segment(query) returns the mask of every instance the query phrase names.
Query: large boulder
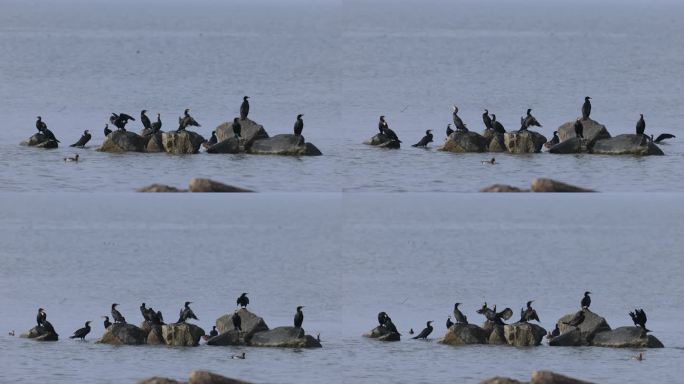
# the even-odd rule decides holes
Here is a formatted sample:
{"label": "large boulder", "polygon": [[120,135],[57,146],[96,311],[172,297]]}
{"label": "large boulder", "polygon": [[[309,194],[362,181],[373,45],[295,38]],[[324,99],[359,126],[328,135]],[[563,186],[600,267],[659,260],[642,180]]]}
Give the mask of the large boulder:
{"label": "large boulder", "polygon": [[166,132],[162,133],[162,142],[165,152],[173,154],[193,154],[198,153],[201,146],[206,140],[199,134],[195,132],[186,130]]}
{"label": "large boulder", "polygon": [[162,136],[164,132],[159,131],[153,134],[149,134],[143,137],[147,139],[147,143],[145,149],[146,152],[153,153],[160,153],[165,151],[162,140]]}
{"label": "large boulder", "polygon": [[487,344],[488,340],[488,337],[484,330],[475,324],[462,324],[458,323],[451,326],[440,343],[455,346],[477,344]]}
{"label": "large boulder", "polygon": [[444,145],[440,149],[441,151],[445,151],[457,153],[478,152],[487,152],[489,143],[487,139],[478,133],[470,131],[466,132],[462,131],[454,131],[447,139]]}
{"label": "large boulder", "polygon": [[369,338],[374,338],[380,341],[400,341],[401,335],[396,332],[392,332],[386,327],[379,325],[362,336]]}
{"label": "large boulder", "polygon": [[200,338],[205,335],[205,331],[197,325],[186,323],[176,323],[172,324],[161,325],[162,335],[166,345],[173,346],[195,346],[199,345]]}
{"label": "large boulder", "polygon": [[367,145],[377,146],[382,148],[395,149],[400,149],[400,141],[390,139],[389,137],[381,133],[379,133],[367,140],[363,143]]}
{"label": "large boulder", "polygon": [[634,326],[628,326],[624,327],[620,327],[613,330],[597,333],[592,340],[592,345],[600,347],[625,348],[663,348],[664,346],[655,336],[647,334],[643,328]]}
{"label": "large boulder", "polygon": [[489,142],[488,148],[487,148],[489,152],[505,152],[507,151],[504,138],[504,134],[498,133],[496,133],[491,139]]}
{"label": "large boulder", "polygon": [[239,331],[231,329],[231,330],[213,337],[207,340],[207,345],[216,346],[231,346],[244,345],[243,333]]}
{"label": "large boulder", "polygon": [[192,178],[189,184],[188,190],[191,192],[200,192],[204,193],[215,192],[253,192],[253,191],[246,189],[225,184],[210,179],[200,178]]}
{"label": "large boulder", "polygon": [[268,138],[254,141],[250,147],[248,147],[247,152],[251,154],[270,155],[308,156],[318,156],[322,154],[313,144],[305,142],[305,138],[301,135],[287,134],[281,134]]}
{"label": "large boulder", "polygon": [[504,141],[506,148],[509,153],[519,154],[530,153],[539,153],[544,145],[547,141],[546,137],[537,132],[528,130],[523,130],[519,131],[515,131],[504,133]]}
{"label": "large boulder", "polygon": [[592,384],[589,382],[576,379],[549,371],[535,371],[532,375],[531,380],[529,384]]}
{"label": "large boulder", "polygon": [[616,155],[636,155],[640,156],[653,155],[664,155],[661,149],[644,135],[628,134],[623,134],[610,138],[596,141],[591,150],[591,153],[597,154]]}
{"label": "large boulder", "polygon": [[239,140],[234,137],[231,137],[227,139],[219,142],[207,148],[205,152],[212,154],[236,154],[242,152],[240,151],[245,149],[241,147]]}
{"label": "large boulder", "polygon": [[[247,310],[246,308],[242,308],[237,311],[241,319],[241,324],[242,332],[246,335],[245,338],[248,339],[255,333],[269,330],[269,328],[265,322],[264,319]],[[216,326],[219,333],[222,334],[234,329],[232,321],[232,313],[221,316],[221,317],[216,320]]]}
{"label": "large boulder", "polygon": [[[611,330],[611,329],[606,320],[602,317],[585,308],[584,313],[585,319],[577,328],[580,330],[582,342],[589,345],[594,337],[597,333]],[[557,324],[561,333],[562,334],[576,327],[565,324],[571,320],[575,314],[574,313],[563,316],[558,320]]]}
{"label": "large boulder", "polygon": [[554,337],[549,339],[549,346],[570,347],[588,345],[587,341],[582,337],[582,333],[578,328],[574,328]]}
{"label": "large boulder", "polygon": [[166,345],[163,334],[161,325],[149,325],[149,331],[146,338],[146,344],[151,345]]}
{"label": "large boulder", "polygon": [[552,179],[544,178],[539,178],[533,180],[531,184],[531,192],[536,192],[595,192],[592,190],[579,187],[561,182]]}
{"label": "large boulder", "polygon": [[547,332],[544,328],[536,324],[523,322],[506,325],[504,327],[504,332],[505,338],[508,344],[513,346],[520,347],[536,346],[540,345]]}
{"label": "large boulder", "polygon": [[230,378],[223,376],[207,371],[193,371],[190,375],[188,384],[251,384],[248,382]]}
{"label": "large boulder", "polygon": [[[240,120],[241,132],[241,136],[245,147],[250,147],[253,142],[257,140],[269,138],[269,136],[263,126],[249,119]],[[225,122],[217,127],[215,130],[217,138],[219,143],[234,137],[233,124],[232,122]]]}
{"label": "large boulder", "polygon": [[572,154],[583,153],[589,151],[586,145],[586,141],[580,138],[572,137],[555,145],[549,149],[549,153],[554,154]]}
{"label": "large boulder", "polygon": [[[591,119],[581,120],[583,127],[582,135],[587,142],[592,144],[598,140],[610,138],[611,136],[605,126]],[[563,142],[577,137],[574,128],[575,120],[564,123],[557,130],[560,141]]]}
{"label": "large boulder", "polygon": [[31,329],[25,333],[20,335],[21,338],[29,338],[38,341],[58,341],[58,334],[47,330],[42,326],[36,326]]}
{"label": "large boulder", "polygon": [[144,152],[148,141],[149,140],[133,132],[127,131],[116,130],[107,135],[103,143],[97,150],[101,152],[119,153],[128,152]]}
{"label": "large boulder", "polygon": [[33,135],[27,139],[21,142],[20,145],[25,146],[35,146],[44,142],[47,141],[47,137],[41,132],[38,132]]}
{"label": "large boulder", "polygon": [[505,345],[508,343],[506,339],[504,330],[504,326],[497,324],[492,327],[488,337],[488,344],[495,345]]}
{"label": "large boulder", "polygon": [[130,324],[115,323],[108,327],[98,342],[98,343],[114,345],[138,345],[145,344],[147,336],[145,332],[137,326]]}
{"label": "large boulder", "polygon": [[278,327],[271,330],[255,333],[248,342],[248,345],[258,347],[302,348],[320,348],[321,346],[320,342],[315,338],[309,335],[306,335],[304,329],[297,327],[287,327]]}

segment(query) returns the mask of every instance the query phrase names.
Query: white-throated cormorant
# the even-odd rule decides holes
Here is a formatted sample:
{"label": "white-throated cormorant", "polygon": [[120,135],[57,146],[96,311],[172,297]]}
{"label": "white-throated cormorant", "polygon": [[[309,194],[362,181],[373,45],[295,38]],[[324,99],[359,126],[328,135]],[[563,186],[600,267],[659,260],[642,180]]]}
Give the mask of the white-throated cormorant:
{"label": "white-throated cormorant", "polygon": [[112,324],[110,321],[108,316],[103,316],[101,317],[105,319],[104,320],[103,325],[105,329],[109,328]]}
{"label": "white-throated cormorant", "polygon": [[451,127],[451,123],[449,123],[446,128],[446,133],[447,139],[454,131]]}
{"label": "white-throated cormorant", "polygon": [[380,116],[379,128],[382,134],[384,135],[391,140],[397,141],[397,142],[401,143],[401,142],[395,132],[389,128],[388,124],[385,119],[385,116]]}
{"label": "white-throated cormorant", "polygon": [[90,325],[91,321],[86,321],[84,327],[77,330],[76,330],[72,336],[70,336],[71,339],[80,338],[81,340],[85,340],[85,338],[90,331],[91,329]]}
{"label": "white-throated cormorant", "polygon": [[458,115],[458,111],[459,111],[458,107],[455,105],[452,107],[453,111],[452,116],[454,125],[457,131],[460,131],[467,132],[468,130],[466,126],[462,120]]}
{"label": "white-throated cormorant", "polygon": [[467,318],[458,308],[461,303],[455,303],[454,306],[453,314],[457,324],[468,324],[468,322]]}
{"label": "white-throated cormorant", "polygon": [[492,114],[492,128],[493,128],[495,132],[503,134],[504,133],[506,133],[506,131],[504,127],[497,119],[495,114]]}
{"label": "white-throated cormorant", "polygon": [[454,326],[454,324],[451,319],[451,316],[448,316],[446,323],[446,328],[449,329],[453,324]]}
{"label": "white-throated cormorant", "polygon": [[162,124],[162,123],[160,119],[160,113],[157,113],[157,121],[152,123],[152,125],[151,125],[153,133],[159,132],[161,130]]}
{"label": "white-throated cormorant", "polygon": [[482,115],[483,120],[485,127],[485,129],[489,129],[493,128],[492,124],[492,120],[489,115],[489,113],[487,109],[484,109],[484,113]]}
{"label": "white-throated cormorant", "polygon": [[46,320],[46,314],[43,308],[39,308],[38,311],[36,318],[37,324],[38,326],[42,326],[43,324]]}
{"label": "white-throated cormorant", "polygon": [[426,130],[425,135],[419,142],[411,146],[416,147],[426,147],[429,143],[433,141],[433,135],[431,130]]}
{"label": "white-throated cormorant", "polygon": [[39,132],[42,132],[44,128],[45,130],[47,127],[47,125],[42,121],[42,117],[41,116],[37,116],[36,127]]}

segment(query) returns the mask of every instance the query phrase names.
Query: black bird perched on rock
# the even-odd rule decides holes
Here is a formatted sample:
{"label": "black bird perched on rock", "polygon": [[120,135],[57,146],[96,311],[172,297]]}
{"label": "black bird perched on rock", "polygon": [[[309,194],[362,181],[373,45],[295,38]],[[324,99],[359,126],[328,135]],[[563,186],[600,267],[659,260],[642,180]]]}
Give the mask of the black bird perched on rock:
{"label": "black bird perched on rock", "polygon": [[43,308],[39,308],[38,311],[36,318],[37,324],[38,326],[42,326],[43,324],[46,320],[46,314]]}
{"label": "black bird perched on rock", "polygon": [[[139,308],[144,320],[146,321],[150,321],[151,320],[149,315],[148,308],[146,308],[146,304],[143,302]],[[154,312],[153,310],[152,312]]]}
{"label": "black bird perched on rock", "polygon": [[433,330],[433,326],[432,328],[431,323],[434,321],[428,321],[426,324],[426,328],[425,328],[416,336],[411,339],[427,339],[427,338],[431,333]]}
{"label": "black bird perched on rock", "polygon": [[304,316],[302,310],[303,306],[298,306],[296,310],[296,313],[294,317],[294,327],[299,328],[301,328],[303,322]]}
{"label": "black bird perched on rock", "polygon": [[640,118],[637,123],[636,126],[636,134],[639,135],[643,135],[645,130],[646,124],[642,114],[640,114]]}
{"label": "black bird perched on rock", "polygon": [[211,137],[208,142],[209,147],[210,146],[216,144],[218,141],[215,130],[214,132],[213,130],[212,133]]}
{"label": "black bird perched on rock", "polygon": [[146,110],[142,110],[140,114],[140,118],[143,125],[144,129],[149,129],[151,128],[151,124],[150,120],[146,115],[145,113],[147,112]]}
{"label": "black bird perched on rock", "polygon": [[542,126],[538,121],[531,113],[532,109],[531,108],[527,110],[526,118],[525,116],[522,126],[526,129],[531,126],[533,126],[542,127]]}
{"label": "black bird perched on rock", "polygon": [[192,319],[199,320],[195,315],[191,308],[188,306],[193,302],[185,302],[184,306],[181,310],[179,314],[179,319],[176,323],[185,323],[187,319]]}
{"label": "black bird perched on rock", "polygon": [[232,123],[232,128],[234,135],[235,138],[239,140],[240,138],[241,140],[241,126],[238,118],[234,118],[233,125]]}
{"label": "black bird perched on rock", "polygon": [[380,116],[379,128],[382,134],[386,136],[391,140],[397,141],[397,142],[401,143],[401,141],[393,130],[390,129],[385,119],[385,116]]}
{"label": "black bird perched on rock", "polygon": [[521,311],[521,318],[519,322],[528,322],[534,320],[538,322],[540,322],[539,318],[536,312],[537,311],[533,309],[531,305],[534,300],[533,300],[526,302],[526,308],[522,310]]}
{"label": "black bird perched on rock", "polygon": [[85,340],[86,335],[91,331],[91,329],[90,325],[91,321],[86,321],[84,327],[77,330],[76,330],[72,336],[70,336],[71,339],[80,338],[81,340]]}
{"label": "black bird perched on rock", "polygon": [[563,324],[575,327],[577,327],[581,324],[582,324],[585,319],[585,317],[584,310],[580,310],[567,322],[563,322]]}
{"label": "black bird perched on rock", "polygon": [[497,122],[496,115],[494,114],[492,114],[492,127],[495,131],[495,132],[503,134],[504,133],[506,133],[506,131],[503,125],[498,121]]}
{"label": "black bird perched on rock", "polygon": [[451,127],[451,123],[449,123],[446,128],[446,133],[447,139],[454,131]]}
{"label": "black bird perched on rock", "polygon": [[42,325],[44,331],[50,334],[52,334],[57,335],[57,334],[54,328],[50,322],[46,320],[45,320]]}
{"label": "black bird perched on rock", "polygon": [[162,123],[160,119],[160,113],[157,113],[157,121],[151,124],[151,126],[153,133],[159,132],[161,130],[162,124]]}
{"label": "black bird perched on rock", "polygon": [[103,325],[105,329],[109,328],[112,324],[110,321],[108,316],[102,316],[105,320],[104,319]]}
{"label": "black bird perched on rock", "polygon": [[389,316],[386,314],[385,314],[383,327],[384,326],[390,333],[395,333],[401,335],[398,331],[396,327]]}
{"label": "black bird perched on rock", "polygon": [[89,130],[85,130],[83,133],[83,134],[79,140],[75,143],[69,146],[72,147],[84,147],[91,138],[91,133],[90,135]]}
{"label": "black bird perched on rock", "polygon": [[427,130],[424,137],[417,143],[411,146],[416,147],[426,147],[429,143],[433,141],[433,135],[431,130]]}
{"label": "black bird perched on rock", "polygon": [[126,131],[125,126],[128,122],[130,120],[135,121],[135,119],[129,115],[128,115],[124,113],[116,114],[117,113],[112,113],[110,117],[109,121],[120,130],[125,131]]}
{"label": "black bird perched on rock", "polygon": [[300,115],[297,115],[296,121],[293,128],[294,134],[297,136],[301,136],[303,130],[304,124],[302,118],[303,114],[298,114]]}
{"label": "black bird perched on rock", "polygon": [[243,101],[240,108],[240,119],[243,120],[247,118],[249,112],[250,106],[248,101],[249,97],[247,96],[243,96]]}
{"label": "black bird perched on rock", "polygon": [[653,135],[650,136],[650,140],[656,143],[659,143],[664,140],[668,139],[675,138],[675,136],[671,134],[667,133],[663,133],[665,134],[660,134],[654,141]]}
{"label": "black bird perched on rock", "polygon": [[586,120],[589,119],[592,107],[590,102],[591,98],[592,97],[586,96],[585,99],[584,103],[582,107],[582,120]]}
{"label": "black bird perched on rock", "polygon": [[468,322],[467,318],[458,308],[461,303],[455,303],[454,306],[453,314],[457,324],[468,324]]}
{"label": "black bird perched on rock", "polygon": [[59,143],[60,141],[56,139],[56,138],[52,131],[48,129],[46,124],[45,123],[41,121],[41,129],[40,127],[41,132],[45,137],[48,141],[49,140]]}
{"label": "black bird perched on rock", "polygon": [[106,137],[113,131],[108,128],[108,124],[106,124],[104,130],[104,136]]}
{"label": "black bird perched on rock", "polygon": [[544,144],[545,147],[547,148],[551,148],[560,142],[560,141],[557,130],[556,132],[555,130],[553,133],[553,138]]}
{"label": "black bird perched on rock", "polygon": [[453,324],[454,326],[454,324],[451,319],[451,316],[448,316],[446,323],[446,328],[449,329]]}
{"label": "black bird perched on rock", "polygon": [[457,131],[469,132],[462,120],[458,115],[458,111],[459,111],[458,107],[455,105],[452,107],[453,111],[452,116],[454,125]]}
{"label": "black bird perched on rock", "polygon": [[635,326],[639,326],[644,329],[645,332],[649,332],[651,331],[647,329],[645,325],[647,321],[647,317],[643,309],[635,309],[634,312],[629,312],[629,314]]}
{"label": "black bird perched on rock", "polygon": [[583,133],[583,125],[579,118],[575,120],[574,127],[575,134],[577,138],[584,138]]}
{"label": "black bird perched on rock", "polygon": [[385,135],[385,130],[388,126],[388,125],[385,120],[385,116],[380,116],[380,120],[378,125],[379,133]]}
{"label": "black bird perched on rock", "polygon": [[42,120],[42,118],[41,116],[37,116],[36,127],[39,132],[41,132],[48,127],[47,126]]}
{"label": "black bird perched on rock", "polygon": [[548,339],[556,337],[560,335],[560,331],[558,325],[559,324],[556,324],[554,330],[548,333],[547,334],[547,339]]}
{"label": "black bird perched on rock", "polygon": [[584,309],[588,309],[591,304],[591,299],[589,295],[592,293],[588,291],[587,290],[584,294],[584,296],[581,301],[581,308]]}
{"label": "black bird perched on rock", "polygon": [[118,305],[117,303],[113,303],[111,307],[111,311],[112,319],[113,319],[115,323],[126,323],[126,320],[116,308]]}
{"label": "black bird perched on rock", "polygon": [[378,313],[377,317],[379,324],[380,325],[384,325],[386,320],[387,316],[386,312],[383,311]]}
{"label": "black bird perched on rock", "polygon": [[240,297],[238,297],[237,302],[236,300],[237,305],[241,306],[242,308],[246,308],[249,303],[249,299],[246,295],[248,294],[246,293],[242,293]]}
{"label": "black bird perched on rock", "polygon": [[241,324],[241,318],[238,312],[238,310],[235,310],[234,313],[231,318],[234,329],[234,330],[241,331],[242,331]]}
{"label": "black bird perched on rock", "polygon": [[212,329],[209,334],[209,337],[213,337],[218,336],[218,331],[216,330],[216,326],[212,326]]}
{"label": "black bird perched on rock", "polygon": [[506,308],[502,311],[497,313],[495,304],[492,309],[487,308],[487,303],[484,303],[481,309],[476,312],[483,315],[487,318],[486,319],[500,325],[505,325],[504,320],[508,320],[513,315],[513,311],[509,308]]}
{"label": "black bird perched on rock", "polygon": [[201,127],[201,126],[189,113],[190,109],[185,109],[184,114],[184,116],[180,119],[179,123],[179,127],[178,130],[185,130],[188,126],[192,126]]}
{"label": "black bird perched on rock", "polygon": [[489,115],[489,113],[487,109],[484,109],[484,113],[482,115],[483,121],[486,129],[490,129],[493,128],[492,124],[492,120]]}

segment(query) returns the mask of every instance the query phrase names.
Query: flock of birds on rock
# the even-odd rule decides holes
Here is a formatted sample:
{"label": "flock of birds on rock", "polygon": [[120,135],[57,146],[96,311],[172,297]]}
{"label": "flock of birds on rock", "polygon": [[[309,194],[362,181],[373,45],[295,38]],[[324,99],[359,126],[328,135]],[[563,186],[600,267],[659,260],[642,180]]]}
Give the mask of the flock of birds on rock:
{"label": "flock of birds on rock", "polygon": [[[509,320],[514,315],[513,310],[508,307],[501,311],[497,311],[496,304],[491,309],[486,302],[475,312],[484,316],[486,320],[497,325],[506,325],[505,321]],[[574,327],[578,327],[585,321],[585,311],[589,309],[591,302],[590,292],[586,291],[581,301],[581,310],[575,313],[571,319],[563,324]],[[520,318],[516,323],[525,323],[533,321],[540,322],[539,316],[536,311],[532,306],[534,300],[530,300],[526,304],[525,308],[521,308],[520,313]],[[447,316],[446,325],[447,330],[456,324],[469,324],[467,317],[459,308],[462,303],[455,303],[453,310],[453,320],[451,315]],[[647,317],[644,309],[636,309],[632,312],[628,312],[635,326],[641,327],[646,333],[651,331],[646,328]],[[395,333],[401,335],[387,313],[383,311],[379,313],[377,317],[379,326],[384,328],[388,333]],[[426,327],[417,335],[412,337],[412,339],[427,339],[434,329],[432,325],[433,321],[426,322]],[[560,331],[556,323],[555,329],[547,334],[547,338],[552,338],[560,335]],[[408,334],[413,335],[416,334],[411,327]]]}

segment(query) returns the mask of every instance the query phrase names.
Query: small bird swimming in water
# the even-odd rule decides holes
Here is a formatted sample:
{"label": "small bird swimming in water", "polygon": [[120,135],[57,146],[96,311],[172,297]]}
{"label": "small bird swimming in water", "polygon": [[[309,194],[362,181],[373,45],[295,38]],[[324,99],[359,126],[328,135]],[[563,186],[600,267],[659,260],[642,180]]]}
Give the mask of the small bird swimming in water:
{"label": "small bird swimming in water", "polygon": [[584,309],[588,309],[591,304],[591,299],[589,295],[592,293],[588,291],[587,290],[584,294],[584,296],[581,301],[581,308]]}
{"label": "small bird swimming in water", "polygon": [[216,326],[212,326],[212,330],[210,331],[209,336],[212,337],[218,336],[218,331],[216,330]]}
{"label": "small bird swimming in water", "polygon": [[412,338],[415,339],[427,339],[427,338],[431,333],[433,330],[433,328],[431,324],[434,321],[428,321],[426,324],[426,328],[425,328],[416,336]]}
{"label": "small bird swimming in water", "polygon": [[246,308],[249,303],[249,299],[247,296],[248,293],[242,293],[241,296],[239,296],[236,302],[237,302],[237,305],[243,307],[241,308]]}
{"label": "small bird swimming in water", "polygon": [[412,334],[413,336],[414,332],[412,328],[410,328],[409,333],[411,336]]}
{"label": "small bird swimming in water", "polygon": [[85,130],[79,140],[75,143],[69,146],[72,147],[84,147],[91,138],[91,134],[90,134],[89,130]]}
{"label": "small bird swimming in water", "polygon": [[490,160],[482,161],[482,164],[487,165],[493,165],[497,164],[495,158],[491,158]]}
{"label": "small bird swimming in water", "polygon": [[643,353],[643,352],[638,353],[640,354],[631,357],[632,360],[635,360],[640,361],[644,360]]}
{"label": "small bird swimming in water", "polygon": [[72,336],[70,336],[71,339],[78,338],[80,338],[84,342],[85,338],[90,331],[91,329],[90,325],[91,321],[87,321],[84,327],[77,330],[76,330]]}
{"label": "small bird swimming in water", "polygon": [[427,130],[424,137],[417,143],[411,146],[416,147],[427,147],[428,144],[433,141],[433,135],[431,130]]}
{"label": "small bird swimming in water", "polygon": [[11,336],[15,336],[15,331],[13,330],[9,332],[8,335]]}
{"label": "small bird swimming in water", "polygon": [[78,154],[74,154],[76,155],[72,157],[67,157],[63,158],[63,161],[66,162],[78,162],[79,160],[79,156]]}
{"label": "small bird swimming in water", "polygon": [[246,355],[245,357],[245,352],[243,352],[240,354],[231,356],[231,359],[245,359]]}

